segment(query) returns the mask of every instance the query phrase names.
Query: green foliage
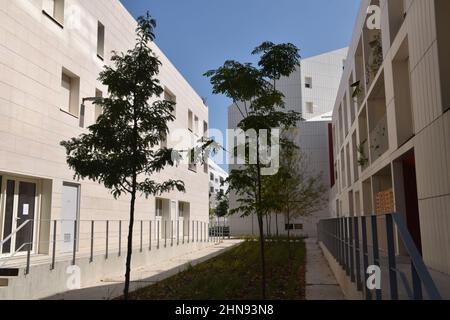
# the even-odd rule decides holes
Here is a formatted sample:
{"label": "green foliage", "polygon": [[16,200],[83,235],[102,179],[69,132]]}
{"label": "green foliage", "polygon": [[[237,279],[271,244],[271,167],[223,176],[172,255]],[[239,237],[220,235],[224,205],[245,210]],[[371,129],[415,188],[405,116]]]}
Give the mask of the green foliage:
{"label": "green foliage", "polygon": [[[153,28],[156,22],[148,16],[138,18],[139,24],[137,30],[137,45],[125,54],[115,52],[111,59],[113,66],[107,66],[101,73],[99,79],[103,85],[108,86],[109,96],[95,103],[103,108],[103,113],[95,124],[88,128],[89,133],[60,143],[66,148],[69,167],[75,171],[75,178],[86,178],[104,184],[106,188],[111,189],[115,197],[137,191],[147,196],[160,194],[175,189],[184,191],[184,182],[177,180],[170,180],[158,183],[148,178],[153,174],[161,171],[167,166],[173,166],[172,154],[176,152],[172,149],[158,148],[162,135],[168,135],[168,123],[173,121],[174,102],[162,100],[149,103],[150,98],[159,97],[164,91],[157,78],[161,63],[147,44],[154,39]],[[133,182],[133,177],[143,177],[141,181]]]}
{"label": "green foliage", "polygon": [[61,143],[67,153],[67,163],[75,173],[75,178],[92,180],[102,184],[111,191],[116,199],[123,194],[130,194],[130,219],[128,236],[124,296],[128,297],[130,277],[135,204],[137,193],[146,196],[157,195],[174,190],[185,191],[184,181],[170,179],[162,182],[156,182],[150,178],[168,166],[173,166],[175,159],[179,160],[179,154],[174,150],[160,147],[162,137],[168,135],[168,125],[173,119],[174,102],[158,99],[164,91],[157,77],[161,63],[148,44],[154,40],[155,20],[147,13],[147,17],[139,17],[136,32],[137,38],[135,47],[124,53],[113,53],[111,66],[106,66],[99,76],[99,81],[108,88],[108,97],[95,102],[103,108],[103,113],[95,124],[88,128],[88,133]]}
{"label": "green foliage", "polygon": [[301,65],[299,64],[300,57],[298,48],[294,45],[290,43],[285,43],[276,45],[272,42],[266,41],[252,51],[252,55],[261,55],[260,60],[258,64],[261,69],[262,74],[266,77],[273,80],[279,80],[283,76],[287,77],[295,71],[296,67]]}
{"label": "green foliage", "polygon": [[[259,282],[262,276],[260,271],[254,269],[259,260],[258,247],[258,242],[253,240],[245,242],[239,246],[213,259],[195,266],[183,272],[148,287],[139,290],[131,294],[131,299],[140,300],[230,300],[242,299],[255,300],[260,299],[260,287]],[[305,247],[303,241],[292,243],[292,254],[289,258],[289,248],[286,241],[275,241],[267,244],[268,291],[267,295],[269,299],[303,300],[305,292]]]}
{"label": "green foliage", "polygon": [[369,161],[369,160],[366,154],[365,153],[364,143],[360,143],[357,148],[358,156],[358,163],[361,167],[365,167]]}
{"label": "green foliage", "polygon": [[[232,99],[243,119],[237,126],[245,132],[251,129],[256,131],[256,151],[256,162],[249,158],[250,152],[246,152],[246,165],[237,170],[232,170],[228,178],[229,190],[233,190],[237,196],[238,208],[230,209],[230,214],[240,213],[244,215],[257,214],[260,237],[260,251],[262,275],[262,298],[266,298],[265,248],[262,216],[270,210],[271,200],[263,197],[264,178],[261,173],[264,166],[261,160],[261,152],[260,130],[265,129],[269,131],[269,137],[273,128],[280,129],[287,128],[295,125],[301,118],[300,114],[296,112],[285,112],[284,95],[276,89],[276,81],[282,76],[289,76],[299,64],[299,57],[298,50],[293,44],[284,44],[276,45],[270,42],[264,42],[251,53],[260,56],[258,68],[249,63],[243,63],[227,60],[222,67],[206,72],[205,76],[210,77],[214,94],[222,94]],[[244,149],[248,150],[255,146],[248,141],[247,141]]]}
{"label": "green foliage", "polygon": [[353,88],[352,98],[355,99],[360,97],[362,93],[362,90],[360,85],[361,81],[354,82],[356,83],[351,84],[351,88]]}
{"label": "green foliage", "polygon": [[383,62],[383,52],[382,45],[381,34],[376,34],[373,40],[369,43],[370,49],[371,47],[370,64],[370,70],[374,76],[377,73]]}
{"label": "green foliage", "polygon": [[224,217],[228,215],[229,211],[229,202],[228,197],[221,189],[217,195],[217,206],[215,211],[215,215],[218,217]]}
{"label": "green foliage", "polygon": [[281,154],[280,168],[277,174],[268,178],[266,191],[268,195],[272,200],[272,206],[275,212],[288,216],[288,221],[296,218],[300,216],[306,216],[322,209],[326,200],[326,188],[322,182],[322,175],[310,172],[308,160],[298,147],[292,144],[285,144],[282,149]]}

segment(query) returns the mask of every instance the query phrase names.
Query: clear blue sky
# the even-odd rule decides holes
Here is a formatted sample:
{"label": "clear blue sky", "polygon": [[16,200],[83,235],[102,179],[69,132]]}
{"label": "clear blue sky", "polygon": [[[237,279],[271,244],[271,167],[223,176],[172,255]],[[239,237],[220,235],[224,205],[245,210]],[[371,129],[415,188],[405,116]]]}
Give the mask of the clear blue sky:
{"label": "clear blue sky", "polygon": [[148,11],[157,20],[156,43],[201,96],[207,98],[210,109],[209,127],[224,130],[227,126],[227,107],[231,102],[225,97],[212,95],[209,80],[202,76],[205,71],[219,67],[226,59],[234,59],[244,62],[252,62],[251,52],[254,47],[267,40],[277,43],[292,42],[300,48],[302,57],[307,57],[328,51],[348,46],[350,41],[360,0],[121,0],[127,9],[136,17]]}

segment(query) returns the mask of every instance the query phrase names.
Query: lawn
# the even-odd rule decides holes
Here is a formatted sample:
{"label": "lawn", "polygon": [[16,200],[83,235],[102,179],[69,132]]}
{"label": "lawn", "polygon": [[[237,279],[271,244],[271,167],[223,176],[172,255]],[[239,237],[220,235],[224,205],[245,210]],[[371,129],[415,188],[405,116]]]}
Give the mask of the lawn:
{"label": "lawn", "polygon": [[[211,260],[189,268],[185,271],[151,286],[138,290],[130,295],[130,299],[141,300],[235,300],[247,299],[256,300],[261,299],[259,241],[247,241],[239,246]],[[291,258],[289,258],[288,244],[285,240],[278,242],[266,242],[267,275],[267,298],[276,300],[280,299],[299,300],[304,299],[305,280],[305,247],[303,241],[291,242]]]}

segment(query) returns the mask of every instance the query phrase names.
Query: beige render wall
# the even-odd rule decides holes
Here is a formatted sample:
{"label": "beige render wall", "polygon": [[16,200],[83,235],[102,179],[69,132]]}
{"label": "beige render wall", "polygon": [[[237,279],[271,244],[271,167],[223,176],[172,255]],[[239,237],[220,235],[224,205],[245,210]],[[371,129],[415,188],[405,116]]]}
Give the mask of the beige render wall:
{"label": "beige render wall", "polygon": [[[439,46],[437,38],[435,7],[436,1],[427,1],[413,0],[405,2],[407,10],[406,18],[395,39],[390,38],[388,15],[388,8],[386,0],[381,0],[384,61],[383,65],[389,134],[389,150],[372,164],[363,172],[359,168],[359,179],[343,188],[333,189],[330,201],[331,206],[336,207],[336,199],[342,203],[342,214],[348,215],[350,208],[348,191],[360,192],[361,211],[355,214],[362,214],[363,207],[368,207],[363,196],[363,183],[384,167],[392,165],[393,161],[409,150],[413,148],[415,153],[418,196],[422,246],[425,263],[432,268],[445,273],[450,274],[450,116],[448,112],[443,112],[442,96],[446,89],[441,87],[440,75]],[[396,117],[401,117],[401,114],[396,114],[396,102],[392,61],[406,38],[408,42],[410,65],[410,82],[414,137],[403,145],[398,145],[397,136]],[[355,61],[354,57],[365,19],[365,11],[371,1],[363,0],[351,46],[333,117],[333,122],[337,129],[339,125],[337,109],[348,89],[348,78],[355,68]],[[358,120],[349,129],[350,134],[341,142],[339,138],[334,160],[345,163],[347,159],[341,159],[340,147],[350,142],[352,133],[356,130],[359,141]],[[400,205],[396,203],[397,210],[401,210]]]}
{"label": "beige render wall", "polygon": [[[66,165],[64,148],[58,145],[62,141],[87,131],[79,128],[79,119],[61,111],[58,106],[62,67],[81,77],[80,97],[93,97],[97,87],[106,95],[107,90],[96,80],[104,62],[96,57],[97,27],[98,19],[105,27],[105,64],[110,62],[111,50],[124,51],[132,47],[135,39],[134,31],[136,22],[117,0],[65,0],[66,17],[63,30],[42,13],[42,0],[0,0],[0,172],[52,180],[51,219],[60,218],[62,183],[73,182],[73,174]],[[160,81],[177,97],[177,118],[170,128],[188,128],[188,107],[198,116],[200,125],[208,121],[208,111],[201,99],[177,70],[156,46],[152,45],[155,52],[162,62]],[[186,193],[174,192],[165,197],[190,203],[191,219],[208,221],[208,177],[199,164],[197,173],[190,172],[184,163],[177,168],[171,168],[158,175],[159,179],[180,179],[186,182]],[[128,219],[128,199],[124,197],[114,202],[108,190],[90,181],[81,181],[81,220]],[[151,198],[137,200],[137,219],[154,219],[155,200]],[[94,122],[94,106],[86,104],[85,127]],[[70,13],[76,13],[73,18]]]}

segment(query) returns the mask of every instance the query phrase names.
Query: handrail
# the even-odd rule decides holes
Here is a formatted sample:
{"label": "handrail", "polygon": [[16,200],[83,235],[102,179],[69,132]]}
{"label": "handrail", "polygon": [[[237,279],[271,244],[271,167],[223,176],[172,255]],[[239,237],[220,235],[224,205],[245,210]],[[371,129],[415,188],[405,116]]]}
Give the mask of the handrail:
{"label": "handrail", "polygon": [[407,229],[406,224],[402,216],[395,212],[392,216],[397,227],[397,229],[402,240],[411,259],[411,261],[415,268],[420,279],[424,285],[431,299],[436,300],[441,300],[442,298],[429,272],[422,259],[418,250],[415,245],[413,240],[408,230]]}
{"label": "handrail", "polygon": [[[38,240],[40,245],[49,244],[50,271],[54,269],[57,256],[66,257],[72,253],[72,265],[76,261],[78,253],[89,254],[91,264],[94,260],[94,252],[106,252],[104,259],[109,260],[109,249],[114,249],[120,257],[123,245],[122,240],[126,235],[122,230],[122,224],[130,220],[94,220],[38,219],[29,219],[24,222],[6,238],[0,241],[0,249],[20,231],[32,222],[49,223],[49,232],[54,232],[47,241]],[[192,220],[184,218],[180,220],[176,219],[166,219],[169,217],[157,217],[152,219],[134,219],[137,226],[134,230],[138,236],[134,237],[133,246],[137,246],[139,252],[143,252],[144,245],[148,247],[148,251],[152,251],[152,244],[157,251],[162,248],[159,241],[163,240],[167,247],[167,241],[170,241],[170,246],[178,246],[198,242],[206,242],[219,243],[224,236],[224,230],[217,227],[216,223],[210,223],[206,221]],[[31,253],[35,239],[33,239],[34,230],[28,234],[29,239],[20,244],[19,248],[10,248],[9,252],[0,257],[0,268],[4,266],[20,252],[26,253],[25,275],[30,273]],[[63,236],[63,229],[57,224],[69,226],[74,222],[74,227],[70,250]],[[63,252],[57,252],[56,248],[63,243],[68,250]],[[83,244],[83,252],[79,251],[78,246],[81,240]],[[106,226],[98,228],[94,228],[98,224]],[[100,237],[106,241],[99,241]],[[82,222],[84,227],[81,232]],[[154,237],[155,242],[151,243]],[[85,245],[89,242],[89,246]]]}
{"label": "handrail", "polygon": [[9,241],[12,237],[12,236],[16,234],[27,225],[30,221],[35,221],[32,219],[28,219],[13,232],[0,242],[0,248],[2,248],[5,243]]}
{"label": "handrail", "polygon": [[[390,298],[394,300],[399,298],[398,287],[398,279],[403,283],[408,299],[423,299],[422,290],[422,285],[424,286],[429,298],[433,300],[441,300],[442,298],[431,275],[424,262],[405,223],[403,216],[397,212],[391,214],[333,218],[321,220],[318,225],[319,239],[335,258],[352,282],[356,282],[358,291],[363,290],[359,282],[362,274],[366,277],[366,270],[370,258],[374,264],[380,267],[385,264],[379,261],[380,243],[385,243],[383,250],[386,255],[389,284]],[[403,271],[397,267],[396,256],[396,233],[399,240],[403,242],[405,250],[409,257],[412,287]],[[381,289],[372,292],[366,288],[364,289],[366,299],[372,299],[374,292],[377,300],[383,299]],[[380,217],[385,223],[385,232],[379,232],[377,225],[381,222]],[[361,267],[360,258],[364,259]],[[355,258],[358,262],[355,266]],[[368,247],[372,248],[368,252]]]}
{"label": "handrail", "polygon": [[1,264],[0,262],[0,268],[2,268],[8,261],[8,259],[12,258],[19,252],[27,245],[31,243],[23,243],[21,246],[8,256],[4,258],[6,259],[1,261],[0,260]]}

